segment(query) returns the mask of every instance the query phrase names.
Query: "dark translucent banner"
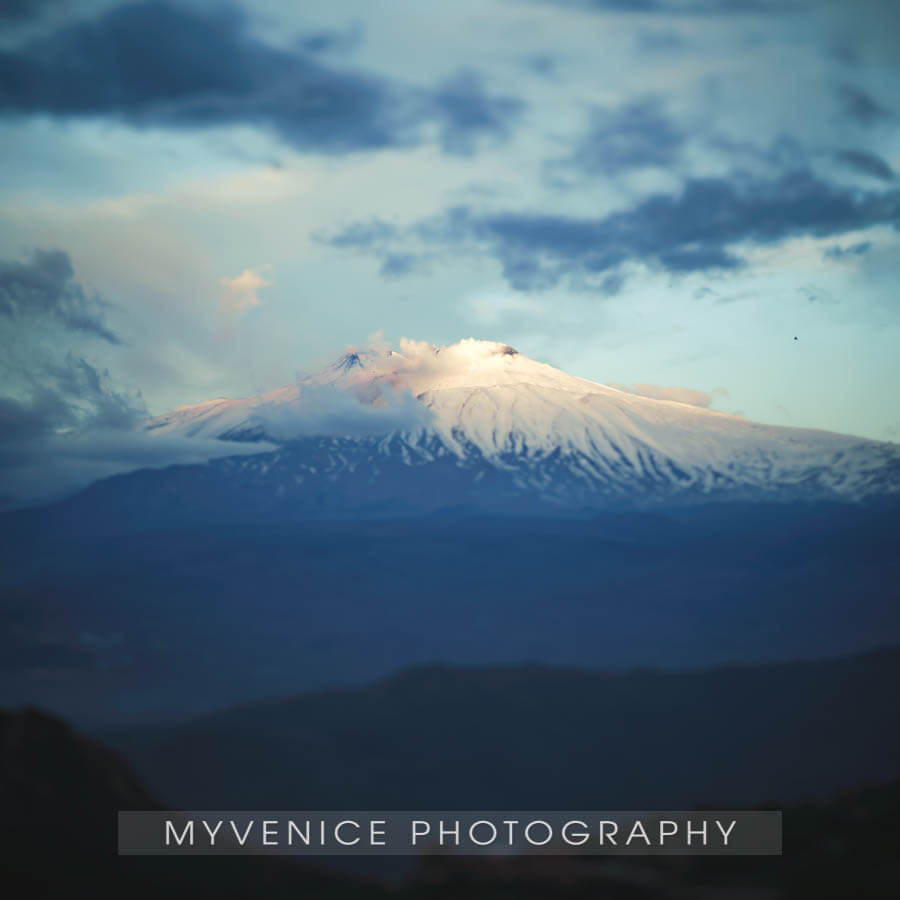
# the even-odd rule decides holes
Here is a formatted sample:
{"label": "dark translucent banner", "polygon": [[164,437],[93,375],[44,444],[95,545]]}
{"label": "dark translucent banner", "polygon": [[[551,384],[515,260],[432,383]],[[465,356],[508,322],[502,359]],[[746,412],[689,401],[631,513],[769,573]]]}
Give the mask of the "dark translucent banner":
{"label": "dark translucent banner", "polygon": [[292,854],[305,855],[474,854],[587,855],[614,854],[687,854],[780,855],[782,848],[781,811],[699,811],[684,812],[510,811],[322,812],[303,811],[177,812],[135,811],[119,812],[119,854]]}

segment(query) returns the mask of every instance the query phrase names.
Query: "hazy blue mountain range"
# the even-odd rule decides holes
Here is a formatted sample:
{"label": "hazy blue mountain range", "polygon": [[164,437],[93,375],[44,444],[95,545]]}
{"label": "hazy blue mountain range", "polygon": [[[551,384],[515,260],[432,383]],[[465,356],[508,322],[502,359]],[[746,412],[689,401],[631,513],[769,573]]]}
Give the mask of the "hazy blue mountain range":
{"label": "hazy blue mountain range", "polygon": [[900,514],[894,504],[718,504],[657,511],[622,511],[575,518],[437,516],[396,519],[282,522],[263,519],[149,528],[136,510],[133,520],[105,520],[103,529],[65,505],[0,518],[0,583],[2,606],[0,703],[35,702],[84,721],[160,716],[380,677],[403,667],[428,663],[543,663],[619,669],[636,666],[680,667],[818,657],[862,650],[900,639]]}

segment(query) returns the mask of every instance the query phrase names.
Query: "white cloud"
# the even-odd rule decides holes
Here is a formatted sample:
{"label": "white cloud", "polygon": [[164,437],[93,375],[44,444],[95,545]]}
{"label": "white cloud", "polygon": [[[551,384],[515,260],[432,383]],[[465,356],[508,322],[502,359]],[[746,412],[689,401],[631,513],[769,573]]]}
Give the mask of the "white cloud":
{"label": "white cloud", "polygon": [[244,269],[239,275],[232,278],[224,278],[220,280],[223,290],[221,301],[221,309],[224,315],[233,315],[244,311],[260,304],[258,292],[261,288],[271,285],[271,281],[267,280],[261,273],[269,270],[271,266],[263,266],[253,269]]}

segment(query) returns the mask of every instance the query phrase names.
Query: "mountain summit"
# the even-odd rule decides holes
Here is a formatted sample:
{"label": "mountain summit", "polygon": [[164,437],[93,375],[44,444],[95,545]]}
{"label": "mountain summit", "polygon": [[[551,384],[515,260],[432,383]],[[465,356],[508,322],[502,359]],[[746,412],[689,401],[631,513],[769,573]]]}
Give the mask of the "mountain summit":
{"label": "mountain summit", "polygon": [[438,504],[520,502],[586,507],[613,502],[697,501],[707,499],[859,499],[900,491],[900,449],[896,445],[818,430],[769,426],[685,403],[642,396],[574,376],[528,358],[506,344],[468,339],[444,348],[407,340],[394,349],[351,350],[318,374],[265,395],[182,407],[150,421],[146,427],[154,433],[269,442],[278,450],[223,464],[263,480],[282,497],[313,493],[326,505],[325,495],[352,483],[357,502],[389,502],[394,495],[410,497],[408,482],[417,482],[413,494]]}

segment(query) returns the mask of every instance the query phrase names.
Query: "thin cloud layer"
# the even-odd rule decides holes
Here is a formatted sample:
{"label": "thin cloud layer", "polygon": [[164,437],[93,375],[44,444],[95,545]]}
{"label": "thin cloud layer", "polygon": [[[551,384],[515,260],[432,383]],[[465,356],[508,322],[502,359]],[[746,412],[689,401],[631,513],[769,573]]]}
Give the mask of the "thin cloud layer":
{"label": "thin cloud layer", "polygon": [[611,386],[628,393],[653,399],[683,403],[708,409],[713,403],[713,398],[709,393],[699,390],[675,386],[664,386],[648,384],[620,385],[615,383]]}
{"label": "thin cloud layer", "polygon": [[577,141],[569,154],[550,163],[548,168],[551,175],[568,170],[591,176],[615,175],[626,170],[650,167],[666,167],[676,162],[687,137],[665,113],[662,102],[655,98],[644,98],[615,109],[593,108],[588,129]]}
{"label": "thin cloud layer", "polygon": [[182,437],[161,437],[135,430],[97,429],[84,433],[48,436],[43,440],[20,442],[17,446],[17,458],[0,467],[0,510],[4,511],[54,501],[85,487],[100,479],[144,468],[156,468],[179,464],[201,464],[215,458],[263,453],[275,449],[269,444],[224,441]]}

